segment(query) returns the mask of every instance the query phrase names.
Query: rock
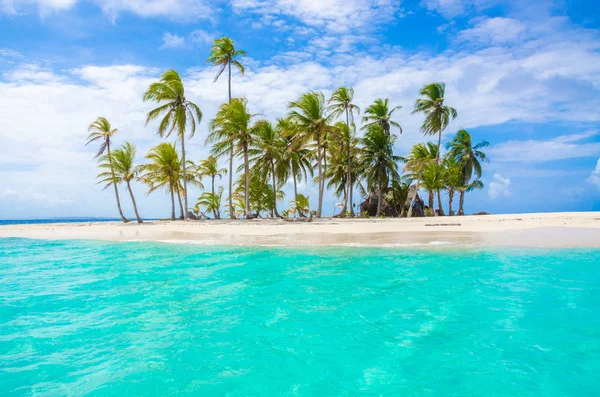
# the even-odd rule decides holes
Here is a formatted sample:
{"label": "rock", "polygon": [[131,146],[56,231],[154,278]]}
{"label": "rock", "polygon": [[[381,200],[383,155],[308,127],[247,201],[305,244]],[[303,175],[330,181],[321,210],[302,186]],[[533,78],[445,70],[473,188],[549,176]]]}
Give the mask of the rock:
{"label": "rock", "polygon": [[195,214],[190,211],[188,211],[188,218],[192,220],[198,220],[198,218]]}

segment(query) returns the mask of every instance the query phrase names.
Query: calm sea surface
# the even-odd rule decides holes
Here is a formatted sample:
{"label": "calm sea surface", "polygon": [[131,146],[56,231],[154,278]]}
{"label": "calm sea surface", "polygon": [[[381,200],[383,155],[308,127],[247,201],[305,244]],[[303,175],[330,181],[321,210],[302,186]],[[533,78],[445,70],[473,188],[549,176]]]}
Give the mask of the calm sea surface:
{"label": "calm sea surface", "polygon": [[83,241],[43,241],[20,239],[0,239],[0,396],[393,396],[593,396],[600,392],[600,250],[405,251],[389,249],[338,248],[312,249],[217,247],[147,243],[118,243]]}

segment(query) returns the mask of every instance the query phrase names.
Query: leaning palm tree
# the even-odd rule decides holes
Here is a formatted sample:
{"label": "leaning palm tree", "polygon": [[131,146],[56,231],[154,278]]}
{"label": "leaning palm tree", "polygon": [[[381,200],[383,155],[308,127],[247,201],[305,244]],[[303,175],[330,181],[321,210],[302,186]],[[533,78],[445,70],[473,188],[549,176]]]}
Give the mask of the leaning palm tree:
{"label": "leaning palm tree", "polygon": [[[198,165],[197,170],[200,178],[207,176],[211,178],[211,192],[214,198],[215,192],[215,179],[217,178],[222,179],[223,175],[227,174],[227,168],[219,168],[217,158],[211,155],[205,160],[201,160]],[[213,210],[213,215],[217,218],[217,213]]]}
{"label": "leaning palm tree", "polygon": [[378,125],[373,125],[361,140],[363,146],[361,167],[364,171],[364,176],[367,182],[368,189],[372,191],[376,190],[378,195],[378,202],[376,216],[379,216],[381,212],[383,197],[391,180],[399,178],[398,169],[398,162],[401,158],[393,154],[393,147],[397,136],[388,134]]}
{"label": "leaning palm tree", "polygon": [[[251,140],[254,133],[254,127],[251,123],[252,118],[256,116],[255,114],[249,114],[247,107],[247,100],[244,98],[233,98],[230,104],[225,104],[221,105],[215,117],[210,123],[210,132],[205,143],[209,144],[213,144],[212,150],[212,154],[218,157],[234,154],[240,154],[243,156],[245,179],[245,207],[246,215],[250,216],[251,212],[249,196],[250,173],[248,151]],[[230,216],[234,216],[232,204],[233,197],[230,197]]]}
{"label": "leaning palm tree", "polygon": [[110,185],[124,182],[128,191],[129,191],[137,221],[139,223],[144,223],[139,215],[135,198],[131,186],[131,181],[137,177],[139,168],[134,166],[136,151],[135,145],[127,141],[122,147],[113,151],[110,159],[108,155],[100,157],[100,167],[105,170],[97,176],[101,179],[99,183],[106,183],[105,189]]}
{"label": "leaning palm tree", "polygon": [[[354,98],[354,91],[352,87],[341,87],[334,91],[329,101],[330,104],[329,109],[336,118],[345,113],[346,123],[349,135],[348,143],[352,141],[352,128],[350,122],[351,120],[354,125],[354,111],[360,114],[360,108],[356,105],[352,103]],[[350,207],[350,215],[354,217],[353,202],[352,204],[353,182],[351,166],[352,153],[351,155],[352,145],[348,144],[346,147],[347,151],[346,155],[347,163],[347,168],[346,172],[347,178],[346,197],[344,206],[345,208]]]}
{"label": "leaning palm tree", "polygon": [[265,178],[270,176],[273,190],[272,217],[280,217],[277,208],[277,182],[285,180],[287,175],[287,169],[283,161],[287,143],[285,139],[281,136],[281,131],[275,126],[269,122],[264,120],[256,123],[255,128],[255,134],[249,150],[250,162],[253,172]]}
{"label": "leaning palm tree", "polygon": [[221,200],[223,192],[223,188],[221,185],[217,193],[213,192],[205,192],[201,194],[195,207],[200,214],[199,208],[204,207],[208,213],[208,211],[213,212],[215,219],[220,219],[220,214]]}
{"label": "leaning palm tree", "polygon": [[[446,146],[449,150],[448,156],[454,158],[462,167],[463,183],[466,187],[474,174],[478,181],[482,175],[482,167],[481,163],[488,161],[485,153],[479,149],[487,147],[490,143],[483,141],[473,146],[471,135],[464,129],[460,129],[450,143]],[[460,189],[459,209],[457,215],[464,215],[464,196],[466,189]]]}
{"label": "leaning palm tree", "polygon": [[420,94],[423,98],[417,99],[412,114],[421,113],[425,113],[425,119],[420,129],[424,135],[438,135],[438,163],[440,159],[440,154],[441,137],[442,133],[446,128],[451,120],[454,120],[457,116],[457,111],[452,107],[444,105],[445,95],[445,83],[439,82],[426,85],[421,89]]}
{"label": "leaning palm tree", "polygon": [[297,101],[291,102],[288,105],[291,110],[289,118],[296,126],[292,140],[295,148],[305,146],[310,142],[316,141],[316,145],[319,191],[318,204],[316,216],[321,218],[325,181],[323,167],[326,154],[325,143],[328,133],[333,132],[334,128],[331,124],[335,115],[326,113],[326,105],[323,93],[319,92],[309,92],[301,96]]}
{"label": "leaning palm tree", "polygon": [[153,83],[144,94],[143,98],[145,102],[149,100],[162,104],[159,107],[149,112],[146,121],[146,125],[156,118],[163,117],[158,128],[158,133],[160,137],[169,137],[172,132],[176,131],[178,138],[181,142],[182,159],[183,169],[183,193],[185,206],[184,219],[188,218],[187,178],[186,167],[185,134],[186,130],[189,126],[189,138],[193,137],[196,129],[196,124],[201,122],[202,117],[202,113],[199,107],[192,102],[186,99],[185,94],[184,87],[180,77],[176,71],[169,70],[164,73],[159,82]]}
{"label": "leaning palm tree", "polygon": [[170,193],[171,199],[171,220],[175,220],[175,193],[178,188],[179,180],[179,173],[181,168],[181,164],[174,144],[166,143],[161,143],[151,149],[145,158],[151,162],[139,166],[139,170],[141,173],[140,180],[144,183],[148,185],[148,194],[160,188],[164,188]]}
{"label": "leaning palm tree", "polygon": [[398,128],[400,133],[402,133],[402,128],[398,122],[391,120],[393,113],[397,110],[402,108],[401,106],[397,106],[391,109],[389,107],[389,99],[382,100],[381,98],[377,98],[365,111],[365,115],[363,118],[363,130],[369,130],[373,125],[377,125],[381,128],[383,132],[389,135],[391,134],[391,127]]}
{"label": "leaning palm tree", "polygon": [[[107,157],[110,167],[112,179],[115,180],[114,171],[112,166],[111,145],[111,138],[117,131],[116,127],[114,130],[107,119],[103,117],[100,117],[90,125],[88,130],[90,133],[87,139],[86,146],[91,143],[101,139],[101,145],[95,157],[96,158],[102,155],[106,149],[107,152]],[[119,213],[123,222],[128,222],[128,219],[124,215],[121,206],[117,185],[117,182],[113,183],[117,205],[118,207]]]}
{"label": "leaning palm tree", "polygon": [[[234,44],[233,40],[225,36],[214,41],[209,56],[208,61],[214,65],[219,67],[218,73],[215,77],[214,82],[216,82],[226,68],[228,69],[228,102],[230,105],[232,100],[231,87],[231,67],[232,65],[237,68],[242,76],[246,70],[238,58],[246,56],[246,52],[242,50],[236,50]],[[234,159],[233,147],[230,148],[229,165],[229,207],[233,208],[233,199],[232,195],[233,183],[233,157]],[[230,210],[230,214],[231,218],[235,218],[235,211]]]}

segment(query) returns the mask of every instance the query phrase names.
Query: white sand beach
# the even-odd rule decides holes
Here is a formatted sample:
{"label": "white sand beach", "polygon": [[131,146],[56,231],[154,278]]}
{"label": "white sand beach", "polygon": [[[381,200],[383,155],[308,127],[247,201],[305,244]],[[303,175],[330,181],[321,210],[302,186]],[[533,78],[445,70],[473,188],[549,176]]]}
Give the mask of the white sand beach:
{"label": "white sand beach", "polygon": [[488,246],[557,248],[576,247],[600,248],[600,212],[583,212],[579,213],[547,213],[450,217],[367,219],[342,219],[332,218],[316,219],[309,223],[267,219],[245,220],[172,221],[152,221],[139,224],[132,222],[125,224],[116,222],[8,225],[0,226],[0,237],[19,237],[41,239],[86,239],[120,241],[159,241],[173,243],[222,244],[261,246],[370,246],[399,247],[437,247],[441,248],[463,246],[471,247]]}

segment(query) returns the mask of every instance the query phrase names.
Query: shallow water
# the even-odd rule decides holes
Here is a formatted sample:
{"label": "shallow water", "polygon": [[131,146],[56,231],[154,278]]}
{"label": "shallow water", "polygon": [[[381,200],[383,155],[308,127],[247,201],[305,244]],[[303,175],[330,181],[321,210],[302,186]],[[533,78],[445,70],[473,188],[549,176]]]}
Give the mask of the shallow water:
{"label": "shallow water", "polygon": [[348,396],[352,395],[537,396],[595,396],[600,386],[600,250],[560,250],[422,251],[351,248],[314,249],[217,247],[172,244],[0,239],[0,396]]}

